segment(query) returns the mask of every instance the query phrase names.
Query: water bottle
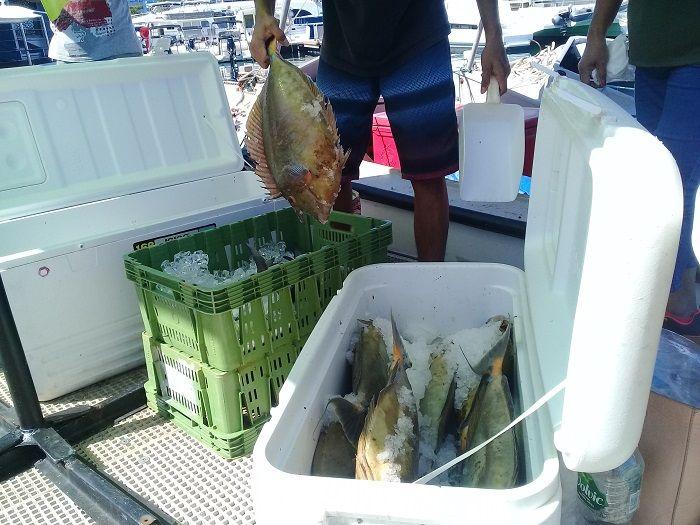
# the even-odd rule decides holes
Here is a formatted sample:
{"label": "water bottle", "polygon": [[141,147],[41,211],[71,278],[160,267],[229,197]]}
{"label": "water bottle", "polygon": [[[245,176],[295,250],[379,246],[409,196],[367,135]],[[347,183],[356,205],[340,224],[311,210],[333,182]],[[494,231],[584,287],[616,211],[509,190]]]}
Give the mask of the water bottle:
{"label": "water bottle", "polygon": [[644,466],[644,462],[638,448],[631,457],[620,466],[610,471],[592,474],[584,473],[578,473],[577,489],[580,513],[588,523],[603,525],[626,525],[630,523],[634,514],[638,507]]}

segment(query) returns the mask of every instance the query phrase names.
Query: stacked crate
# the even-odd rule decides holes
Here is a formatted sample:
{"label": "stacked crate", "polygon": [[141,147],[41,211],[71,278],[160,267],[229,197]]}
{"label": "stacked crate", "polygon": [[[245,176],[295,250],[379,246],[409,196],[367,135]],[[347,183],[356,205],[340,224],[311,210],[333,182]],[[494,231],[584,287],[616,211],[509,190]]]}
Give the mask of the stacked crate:
{"label": "stacked crate", "polygon": [[[143,339],[149,379],[145,386],[148,405],[228,459],[250,453],[261,428],[269,417],[271,407],[276,405],[282,385],[316,323],[349,272],[362,266],[386,261],[387,248],[392,241],[391,224],[385,221],[334,212],[325,226],[307,217],[302,221],[288,208],[136,251],[125,257],[126,274],[135,283],[145,328]],[[201,250],[209,255],[209,270],[234,270],[251,258],[246,244],[251,238],[257,246],[281,240],[301,254],[291,261],[275,265],[242,281],[211,288],[197,286],[160,271],[162,262],[173,258],[177,252]]]}

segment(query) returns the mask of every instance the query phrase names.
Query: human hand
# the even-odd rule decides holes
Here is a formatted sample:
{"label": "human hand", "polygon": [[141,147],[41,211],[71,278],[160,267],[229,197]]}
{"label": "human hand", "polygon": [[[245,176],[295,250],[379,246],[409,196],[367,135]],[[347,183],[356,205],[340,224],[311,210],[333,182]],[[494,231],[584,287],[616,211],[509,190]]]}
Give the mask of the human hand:
{"label": "human hand", "polygon": [[492,76],[498,81],[500,95],[504,95],[507,90],[507,78],[510,72],[510,65],[508,62],[506,53],[502,42],[500,39],[495,42],[487,42],[485,47],[481,55],[482,74],[481,89],[482,94],[486,92]]}
{"label": "human hand", "polygon": [[251,40],[249,44],[251,55],[258,64],[263,68],[267,68],[269,64],[269,58],[267,54],[267,43],[272,38],[283,45],[290,45],[283,31],[280,29],[278,20],[270,15],[262,14],[257,16]]}
{"label": "human hand", "polygon": [[578,67],[581,82],[594,86],[592,79],[592,73],[595,69],[597,73],[598,86],[603,87],[606,83],[606,73],[609,56],[605,38],[589,38],[583,55],[579,62]]}

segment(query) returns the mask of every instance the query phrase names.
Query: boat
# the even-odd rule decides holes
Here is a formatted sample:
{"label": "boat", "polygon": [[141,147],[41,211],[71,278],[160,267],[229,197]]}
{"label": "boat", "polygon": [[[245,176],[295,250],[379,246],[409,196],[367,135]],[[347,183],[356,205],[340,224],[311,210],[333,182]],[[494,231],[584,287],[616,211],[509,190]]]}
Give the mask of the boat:
{"label": "boat", "polygon": [[[532,34],[532,39],[540,48],[546,46],[553,44],[557,46],[565,44],[570,37],[586,37],[592,18],[593,12],[592,5],[587,7],[569,8],[559,13],[552,19],[551,24],[536,31]],[[627,30],[626,22],[627,18],[627,9],[628,3],[624,2],[621,6],[615,20],[606,33],[606,37],[610,38],[614,38],[621,34],[626,34]]]}
{"label": "boat", "polygon": [[45,13],[17,5],[7,5],[4,0],[0,0],[0,69],[20,66],[41,64],[51,62],[48,53],[50,37],[49,23]]}
{"label": "boat", "polygon": [[[222,458],[165,417],[145,407],[144,384],[149,378],[142,365],[48,401],[38,402],[19,336],[15,336],[4,286],[0,291],[0,523],[65,523],[194,524],[255,523],[253,493],[261,485],[250,454],[230,461]],[[116,242],[112,223],[126,220],[119,214],[97,214],[101,205],[114,212],[120,199],[141,205],[145,214],[163,205],[178,219],[179,207],[207,194],[212,207],[219,206],[234,193],[229,186],[212,186],[222,192],[190,190],[198,185],[176,179],[159,198],[136,200],[151,188],[127,171],[144,159],[162,167],[156,172],[164,177],[169,167],[161,164],[175,156],[202,169],[220,169],[197,158],[203,150],[214,156],[227,139],[223,135],[219,86],[208,88],[196,73],[184,81],[170,71],[172,60],[202,58],[189,57],[154,59],[154,68],[146,69],[144,59],[124,59],[118,64],[120,74],[100,76],[80,65],[91,83],[112,82],[107,99],[100,89],[88,83],[90,100],[108,114],[94,122],[93,133],[61,134],[56,120],[34,129],[19,128],[24,139],[50,130],[76,149],[51,151],[47,158],[58,155],[80,175],[97,180],[102,173],[86,167],[109,167],[106,159],[113,159],[119,185],[132,184],[144,191],[123,191],[117,198],[93,193],[94,202],[84,208],[92,220],[78,219],[61,230],[81,227],[90,232],[94,222],[105,226],[109,243]],[[450,261],[494,262],[524,268],[523,248],[530,201],[524,192],[512,203],[466,203],[460,199],[456,183],[448,182],[451,229],[447,256]],[[396,169],[364,161],[356,188],[362,196],[362,214],[392,219],[394,241],[388,260],[394,264],[415,262],[415,245],[412,239],[412,189]],[[37,263],[18,283],[42,297],[44,288],[105,263],[101,257],[81,256],[97,244],[94,235],[76,241],[56,264],[39,263],[55,242],[47,228],[63,215],[52,209],[31,235],[43,235],[42,243],[22,239],[29,249],[1,260],[4,265],[13,257],[29,257]],[[552,502],[561,497],[561,524],[570,525],[576,513],[576,474],[561,467],[561,486],[557,485]],[[46,297],[41,303],[51,314],[43,317],[29,307],[22,316],[35,322],[34,335],[51,335],[50,327],[65,324],[58,297]],[[356,516],[349,512],[328,513],[327,524],[374,523],[400,523],[390,517]],[[285,510],[280,502],[294,497],[294,493],[271,490],[256,492],[257,504]],[[142,322],[134,296],[102,295],[102,308],[94,307],[94,315],[103,314],[107,304],[125,302],[135,307],[130,321]],[[208,101],[204,115],[173,103],[164,93],[176,93],[181,102],[202,93]],[[252,102],[265,74],[251,64],[244,96]],[[548,235],[542,255],[556,261],[567,239]],[[55,116],[71,99],[54,99],[49,91],[44,109]],[[173,364],[171,373],[180,387],[192,384],[184,369]],[[552,49],[545,47],[537,60],[550,67],[559,59]],[[134,242],[158,246],[171,230],[149,237],[137,237]],[[11,99],[7,116],[23,124],[23,113]],[[115,338],[138,336],[132,323],[127,331],[120,326],[112,333]],[[201,221],[174,235],[193,233],[210,225]],[[548,209],[548,222],[558,223],[562,207]],[[562,270],[556,275],[573,274],[577,267],[552,265],[551,271]],[[96,295],[88,287],[75,288],[76,299]],[[296,389],[306,389],[310,385],[293,384],[285,392],[285,404]],[[26,187],[41,184],[32,178],[10,181]],[[132,145],[127,158],[113,156],[126,145]],[[117,253],[115,267],[123,278],[122,254]],[[162,79],[150,90],[144,89],[150,76]],[[142,111],[116,111],[131,102]],[[28,165],[32,163],[39,155],[26,148]],[[316,59],[303,68],[313,77]],[[29,71],[37,83],[44,81],[38,71]],[[80,191],[94,191],[94,184],[83,184]],[[105,128],[114,143],[100,139]],[[414,500],[412,505],[430,505],[431,501]],[[68,347],[80,341],[65,340],[58,342]],[[145,147],[156,142],[152,158]],[[284,205],[266,202],[266,210]],[[191,398],[199,402],[197,390],[190,390]],[[86,84],[71,91],[85,93]],[[550,503],[548,511],[556,514],[555,503]],[[301,465],[293,475],[306,474]],[[0,283],[10,281],[4,271]],[[22,293],[30,305],[32,294]],[[132,213],[137,206],[122,207]],[[571,41],[575,50],[582,42]],[[319,358],[319,368],[328,364]],[[552,469],[557,456],[546,467]],[[575,149],[572,143],[564,153]]]}

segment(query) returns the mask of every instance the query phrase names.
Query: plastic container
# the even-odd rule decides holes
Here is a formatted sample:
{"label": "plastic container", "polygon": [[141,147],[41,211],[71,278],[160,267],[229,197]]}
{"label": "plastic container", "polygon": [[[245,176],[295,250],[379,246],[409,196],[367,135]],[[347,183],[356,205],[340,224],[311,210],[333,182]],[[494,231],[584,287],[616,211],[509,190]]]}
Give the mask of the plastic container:
{"label": "plastic container", "polygon": [[144,386],[148,406],[226,459],[233,459],[250,453],[262,427],[269,418],[271,405],[269,368],[263,363],[256,364],[255,368],[259,368],[263,371],[255,374],[252,369],[242,373],[217,371],[190,358],[168,345],[159,343],[144,333],[143,338],[148,378]]}
{"label": "plastic container", "polygon": [[[372,135],[372,143],[371,154],[372,158],[375,163],[400,169],[400,162],[397,148],[386,111],[373,114]],[[461,112],[462,104],[456,104],[455,108],[458,116],[458,122],[461,122],[460,116]]]}
{"label": "plastic container", "polygon": [[46,401],[143,364],[142,327],[133,286],[123,277],[123,255],[142,245],[158,244],[172,237],[241,220],[273,210],[253,173],[242,171],[243,162],[215,58],[205,53],[174,57],[121,59],[59,67],[1,69],[0,75],[0,272],[40,401]]}
{"label": "plastic container", "polygon": [[292,349],[249,364],[236,371],[223,372],[202,364],[171,346],[157,341],[144,333],[143,340],[148,376],[148,380],[144,386],[149,407],[174,421],[177,425],[224,457],[231,458],[250,453],[251,449],[241,448],[242,443],[253,444],[262,426],[269,418],[271,408],[276,402],[281,387],[296,359],[296,353]]}
{"label": "plastic container", "polygon": [[372,147],[373,161],[376,163],[400,169],[400,163],[396,143],[392,132],[387,114],[383,112],[373,114],[372,135]]}
{"label": "plastic container", "polygon": [[539,112],[539,108],[531,108],[525,107],[523,108],[525,120],[524,128],[525,136],[525,149],[523,169],[523,175],[531,176],[534,157],[534,153],[538,118]]}
{"label": "plastic container", "polygon": [[[387,248],[391,241],[391,223],[350,214],[334,212],[325,226],[307,217],[300,223],[291,207],[281,210],[132,252],[124,258],[127,277],[135,283],[144,325],[147,333],[156,339],[176,347],[187,355],[221,371],[230,371],[288,349],[300,350],[322,312],[349,272],[364,265],[386,261]],[[160,271],[161,263],[182,251],[202,250],[209,255],[210,270],[236,269],[251,257],[245,243],[251,238],[259,245],[266,242],[284,240],[288,246],[304,253],[293,260],[276,265],[245,280],[211,289],[196,286]]]}
{"label": "plastic container", "polygon": [[460,199],[467,201],[506,202],[513,201],[517,197],[524,159],[524,115],[523,108],[516,104],[501,103],[498,84],[493,76],[489,84],[485,103],[470,103],[463,107],[459,132]]}
{"label": "plastic container", "polygon": [[[538,127],[532,189],[525,245],[525,269],[486,263],[376,265],[353,272],[327,309],[306,344],[280,393],[280,402],[262,432],[254,451],[253,493],[257,524],[393,524],[454,525],[466,522],[496,524],[555,524],[560,522],[561,494],[557,448],[569,470],[601,472],[621,464],[634,452],[641,432],[682,219],[682,192],[677,168],[668,150],[618,107],[587,85],[561,77],[544,91]],[[401,327],[419,322],[444,335],[481,324],[493,314],[513,315],[521,405],[527,407],[566,378],[567,390],[524,421],[525,484],[509,490],[491,490],[311,477],[309,471],[327,398],[340,391],[346,368],[345,355],[358,320],[387,315],[392,308]],[[274,507],[266,504],[270,493],[277,495]]]}

